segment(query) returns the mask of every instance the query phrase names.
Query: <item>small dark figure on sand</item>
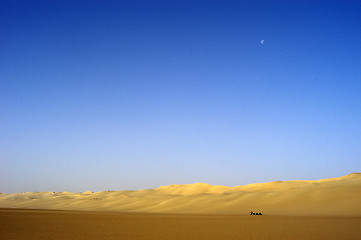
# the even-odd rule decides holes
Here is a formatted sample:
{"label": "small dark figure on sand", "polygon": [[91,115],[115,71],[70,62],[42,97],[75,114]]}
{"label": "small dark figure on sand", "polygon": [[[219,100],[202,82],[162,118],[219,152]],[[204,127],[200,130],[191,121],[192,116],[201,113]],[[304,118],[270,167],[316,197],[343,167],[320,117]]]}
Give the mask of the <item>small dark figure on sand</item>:
{"label": "small dark figure on sand", "polygon": [[250,211],[250,215],[262,215],[262,213],[261,212],[257,213],[256,213],[252,211]]}

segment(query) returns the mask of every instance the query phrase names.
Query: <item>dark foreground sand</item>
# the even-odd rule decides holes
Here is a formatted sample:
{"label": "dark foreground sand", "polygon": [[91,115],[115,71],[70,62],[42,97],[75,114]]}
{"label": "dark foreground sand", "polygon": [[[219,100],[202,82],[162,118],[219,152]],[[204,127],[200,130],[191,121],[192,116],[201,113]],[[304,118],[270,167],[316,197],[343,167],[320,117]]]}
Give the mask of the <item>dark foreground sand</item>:
{"label": "dark foreground sand", "polygon": [[78,240],[87,239],[155,239],[159,240],[168,239],[203,239],[207,240],[218,239],[285,239],[289,240],[296,239],[328,239],[356,239],[361,239],[361,217],[301,217],[279,216],[251,216],[245,215],[241,216],[229,215],[188,215],[129,213],[72,211],[40,210],[0,209],[0,239],[8,240],[17,239],[37,240],[50,239],[54,240],[61,239],[74,239]]}

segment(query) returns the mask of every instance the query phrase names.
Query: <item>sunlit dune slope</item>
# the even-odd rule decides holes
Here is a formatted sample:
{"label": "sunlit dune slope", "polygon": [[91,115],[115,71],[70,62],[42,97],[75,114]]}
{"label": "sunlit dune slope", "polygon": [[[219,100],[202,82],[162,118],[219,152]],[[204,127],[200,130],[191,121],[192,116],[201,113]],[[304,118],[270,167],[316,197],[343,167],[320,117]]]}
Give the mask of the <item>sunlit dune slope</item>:
{"label": "sunlit dune slope", "polygon": [[338,215],[361,216],[361,173],[354,173],[346,176],[315,181],[278,181],[266,183],[260,183],[234,187],[214,186],[203,183],[164,186],[154,189],[131,191],[105,191],[93,193],[89,191],[81,193],[57,192],[32,192],[8,194],[0,193],[0,208],[26,208],[49,209],[76,210],[123,211],[171,213],[195,213],[218,214],[247,214],[250,210],[261,211],[265,214],[274,215]]}

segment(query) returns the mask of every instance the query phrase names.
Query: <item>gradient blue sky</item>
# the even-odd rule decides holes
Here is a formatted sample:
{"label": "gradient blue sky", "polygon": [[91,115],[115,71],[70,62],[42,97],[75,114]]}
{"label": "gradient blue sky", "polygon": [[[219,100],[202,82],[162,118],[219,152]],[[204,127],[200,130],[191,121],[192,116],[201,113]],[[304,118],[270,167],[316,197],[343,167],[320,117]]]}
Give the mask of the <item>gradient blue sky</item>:
{"label": "gradient blue sky", "polygon": [[0,192],[49,191],[91,191],[153,188],[162,185],[204,182],[214,185],[232,186],[277,180],[314,179],[337,177],[361,170],[361,1],[116,1],[96,1],[0,0]]}

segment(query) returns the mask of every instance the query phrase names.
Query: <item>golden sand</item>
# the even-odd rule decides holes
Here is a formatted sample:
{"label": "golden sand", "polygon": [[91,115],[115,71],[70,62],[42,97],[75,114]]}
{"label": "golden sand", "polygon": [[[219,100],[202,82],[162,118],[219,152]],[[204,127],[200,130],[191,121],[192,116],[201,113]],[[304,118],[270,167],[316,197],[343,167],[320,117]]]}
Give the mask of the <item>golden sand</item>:
{"label": "golden sand", "polygon": [[0,239],[9,240],[41,240],[45,239],[58,240],[79,240],[120,239],[124,240],[149,239],[165,240],[175,239],[200,240],[225,239],[229,240],[236,239],[260,239],[295,240],[300,239],[305,240],[309,239],[322,240],[342,239],[343,240],[360,239],[361,233],[361,217],[324,217],[286,216],[212,215],[180,214],[156,214],[134,213],[76,211],[35,210],[13,209],[0,209]]}
{"label": "golden sand", "polygon": [[67,192],[33,192],[8,194],[0,192],[0,208],[16,208],[66,210],[107,211],[155,213],[208,214],[246,215],[250,210],[260,211],[268,215],[309,216],[361,216],[361,173],[354,173],[346,176],[315,181],[278,181],[266,183],[259,183],[233,187],[215,186],[203,183],[164,186],[154,189],[130,191],[110,191],[73,193]]}

